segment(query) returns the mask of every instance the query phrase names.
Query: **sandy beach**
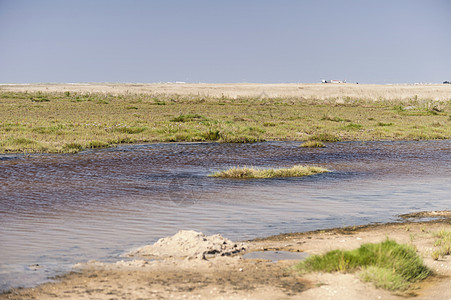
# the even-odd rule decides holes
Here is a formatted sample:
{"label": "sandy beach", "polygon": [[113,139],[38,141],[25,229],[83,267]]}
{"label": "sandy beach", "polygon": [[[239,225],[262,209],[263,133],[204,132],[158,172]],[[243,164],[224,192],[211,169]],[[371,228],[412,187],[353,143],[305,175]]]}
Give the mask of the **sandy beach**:
{"label": "sandy beach", "polygon": [[[451,211],[412,214],[407,216],[400,223],[377,224],[300,233],[286,234],[237,243],[239,247],[245,244],[246,250],[236,255],[198,258],[192,257],[184,258],[170,257],[158,259],[136,255],[131,259],[126,259],[110,264],[94,261],[76,265],[73,272],[54,280],[54,282],[27,289],[15,289],[0,295],[0,299],[244,299],[406,299],[451,299],[451,259],[448,255],[435,260],[431,256],[436,247],[434,234],[441,230],[451,230]],[[381,242],[387,238],[413,246],[429,268],[433,271],[433,275],[422,282],[414,284],[409,290],[396,293],[376,288],[371,284],[360,280],[357,273],[312,273],[301,275],[291,267],[300,260],[284,257],[285,253],[304,254],[321,254],[334,249],[354,249],[365,243]],[[276,258],[257,258],[263,253],[272,253]],[[244,258],[250,253],[256,254],[255,258]],[[429,218],[427,222],[420,219]]]}

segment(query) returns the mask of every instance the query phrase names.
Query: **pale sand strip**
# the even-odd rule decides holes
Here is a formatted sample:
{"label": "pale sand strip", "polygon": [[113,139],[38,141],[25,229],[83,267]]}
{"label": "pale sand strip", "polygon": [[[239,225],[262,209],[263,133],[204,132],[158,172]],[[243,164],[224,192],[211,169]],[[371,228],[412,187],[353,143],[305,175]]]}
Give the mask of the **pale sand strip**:
{"label": "pale sand strip", "polygon": [[165,94],[192,95],[206,97],[220,97],[237,98],[241,97],[274,98],[298,98],[322,100],[327,99],[344,99],[348,98],[370,100],[425,100],[444,101],[451,100],[451,85],[447,84],[427,85],[379,85],[357,84],[302,84],[298,83],[274,84],[236,83],[232,84],[182,83],[123,84],[107,83],[81,83],[79,84],[34,84],[0,85],[0,91],[35,92],[63,92],[94,93],[127,94],[150,94],[154,95]]}

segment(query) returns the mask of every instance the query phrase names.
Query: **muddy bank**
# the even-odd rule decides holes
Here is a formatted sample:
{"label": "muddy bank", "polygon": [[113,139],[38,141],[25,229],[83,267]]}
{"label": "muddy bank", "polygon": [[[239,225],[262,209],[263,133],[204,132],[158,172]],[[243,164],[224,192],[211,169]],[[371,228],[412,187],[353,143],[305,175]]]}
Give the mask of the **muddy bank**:
{"label": "muddy bank", "polygon": [[[404,299],[409,296],[418,299],[451,299],[451,258],[447,256],[434,260],[431,253],[435,250],[436,231],[444,230],[451,231],[451,218],[449,212],[415,213],[400,223],[378,224],[281,235],[239,243],[235,243],[218,236],[213,238],[189,231],[189,239],[184,239],[182,235],[162,240],[151,247],[147,246],[133,252],[133,257],[110,264],[92,261],[77,267],[76,271],[59,278],[57,282],[49,283],[30,289],[16,289],[0,295],[0,299],[53,299],[57,298],[78,299],[167,299],[279,299]],[[287,259],[275,260],[258,258],[258,252],[283,251],[294,253],[321,254],[333,249],[354,249],[365,243],[379,242],[388,238],[414,246],[428,267],[434,271],[434,276],[414,286],[408,291],[401,293],[394,293],[375,288],[372,284],[361,282],[355,274],[326,273],[313,273],[301,276],[291,268],[299,260]],[[194,253],[189,251],[181,255],[163,255],[162,244],[170,245],[171,250],[178,254],[181,247],[191,248],[187,240],[194,241],[198,248]],[[257,253],[257,258],[249,259],[243,258],[243,253]],[[206,248],[215,249],[208,257],[203,254]],[[425,218],[433,218],[433,220],[421,221]]]}

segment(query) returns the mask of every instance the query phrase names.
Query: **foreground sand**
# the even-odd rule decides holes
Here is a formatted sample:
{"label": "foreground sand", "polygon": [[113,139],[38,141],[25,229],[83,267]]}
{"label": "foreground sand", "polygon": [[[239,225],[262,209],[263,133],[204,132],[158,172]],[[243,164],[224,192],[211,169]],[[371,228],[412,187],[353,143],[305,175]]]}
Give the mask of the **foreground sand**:
{"label": "foreground sand", "polygon": [[435,273],[432,277],[414,286],[409,291],[398,294],[375,288],[372,284],[361,282],[355,274],[336,274],[314,273],[301,276],[291,269],[296,260],[285,260],[273,261],[261,259],[243,259],[241,255],[230,257],[220,257],[208,259],[172,259],[154,260],[136,259],[132,261],[122,261],[112,264],[93,262],[81,265],[79,270],[62,277],[57,282],[45,284],[32,289],[19,289],[0,295],[0,299],[404,299],[409,296],[415,299],[451,299],[451,258],[447,256],[434,261],[430,256],[434,249],[434,233],[442,229],[451,231],[451,212],[432,212],[425,215],[439,218],[426,222],[416,222],[423,214],[413,215],[402,223],[373,225],[280,235],[246,242],[248,248],[247,253],[258,251],[278,251],[305,252],[309,254],[319,254],[334,249],[353,249],[364,243],[382,241],[388,237],[399,242],[413,245],[425,262]]}

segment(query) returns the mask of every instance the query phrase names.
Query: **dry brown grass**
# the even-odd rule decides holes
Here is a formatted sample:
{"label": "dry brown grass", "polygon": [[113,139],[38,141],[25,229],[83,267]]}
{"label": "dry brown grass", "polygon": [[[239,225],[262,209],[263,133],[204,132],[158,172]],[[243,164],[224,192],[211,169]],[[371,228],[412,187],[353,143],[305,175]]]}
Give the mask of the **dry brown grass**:
{"label": "dry brown grass", "polygon": [[23,85],[1,85],[0,89],[9,91],[48,92],[59,92],[100,93],[128,95],[129,94],[150,94],[154,95],[163,94],[192,95],[206,97],[226,97],[234,99],[241,97],[262,98],[297,98],[321,100],[335,99],[339,102],[351,99],[358,100],[405,100],[444,101],[451,100],[451,85],[380,85],[358,84],[297,84],[293,83],[285,84],[256,84],[250,83],[228,84],[212,84],[200,83],[196,84],[190,83],[186,84],[166,83],[155,83],[151,84],[45,84]]}

